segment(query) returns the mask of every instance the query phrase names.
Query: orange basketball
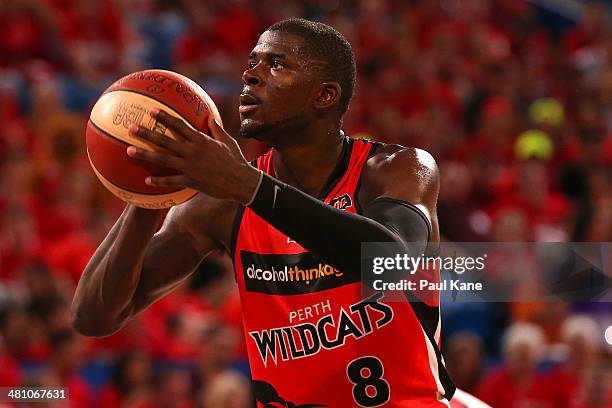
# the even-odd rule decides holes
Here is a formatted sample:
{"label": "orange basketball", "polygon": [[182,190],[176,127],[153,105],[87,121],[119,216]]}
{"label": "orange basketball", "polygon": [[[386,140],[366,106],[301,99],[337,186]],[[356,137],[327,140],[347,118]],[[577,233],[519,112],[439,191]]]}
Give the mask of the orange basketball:
{"label": "orange basketball", "polygon": [[130,74],[118,80],[105,90],[92,109],[86,129],[86,141],[88,157],[96,175],[105,187],[122,200],[143,208],[158,209],[166,208],[183,203],[193,197],[197,192],[187,188],[152,187],[145,184],[145,177],[150,176],[160,176],[175,175],[177,171],[132,158],[127,155],[126,151],[129,144],[152,152],[156,148],[149,143],[131,135],[128,130],[131,124],[135,124],[164,133],[168,137],[175,138],[171,131],[151,117],[148,113],[149,108],[155,107],[181,118],[194,128],[209,135],[208,120],[210,113],[221,123],[221,119],[215,104],[206,92],[194,82],[186,77],[174,72],[162,70],[146,70]]}

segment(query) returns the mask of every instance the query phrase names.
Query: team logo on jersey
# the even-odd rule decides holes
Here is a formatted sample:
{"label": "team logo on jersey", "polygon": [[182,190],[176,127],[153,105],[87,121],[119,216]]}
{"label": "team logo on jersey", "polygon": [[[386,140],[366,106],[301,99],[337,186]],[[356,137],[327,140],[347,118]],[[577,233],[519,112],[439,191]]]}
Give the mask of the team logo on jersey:
{"label": "team logo on jersey", "polygon": [[256,331],[252,331],[248,333],[255,343],[266,368],[271,359],[277,365],[279,358],[284,361],[312,356],[319,353],[322,349],[330,350],[343,346],[351,336],[356,340],[368,335],[388,324],[392,321],[394,316],[393,309],[385,303],[379,301],[383,296],[383,292],[377,292],[371,296],[352,305],[347,310],[343,307],[335,314],[331,313],[324,315],[316,322],[308,322],[299,324]]}
{"label": "team logo on jersey", "polygon": [[275,295],[290,295],[310,293],[331,289],[360,281],[360,273],[344,273],[323,261],[311,252],[306,252],[295,254],[261,254],[244,250],[240,252],[246,291]]}
{"label": "team logo on jersey", "polygon": [[329,205],[334,206],[332,207],[342,210],[353,206],[352,200],[349,194],[347,193],[346,193],[338,197],[333,198],[330,202]]}
{"label": "team logo on jersey", "polygon": [[302,404],[298,405],[281,397],[273,385],[265,381],[257,380],[253,380],[252,385],[253,393],[257,404],[257,408],[306,408],[327,407],[327,405],[317,404]]}

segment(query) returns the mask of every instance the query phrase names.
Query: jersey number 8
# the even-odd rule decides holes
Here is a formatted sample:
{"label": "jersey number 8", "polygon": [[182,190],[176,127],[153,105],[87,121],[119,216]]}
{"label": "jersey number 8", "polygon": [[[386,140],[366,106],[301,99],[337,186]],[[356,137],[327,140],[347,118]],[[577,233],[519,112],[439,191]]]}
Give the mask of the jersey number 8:
{"label": "jersey number 8", "polygon": [[383,379],[384,369],[381,361],[377,358],[373,356],[364,356],[350,362],[347,367],[347,376],[354,385],[353,390],[353,398],[360,406],[369,408],[381,406],[390,400],[390,387],[387,381]]}

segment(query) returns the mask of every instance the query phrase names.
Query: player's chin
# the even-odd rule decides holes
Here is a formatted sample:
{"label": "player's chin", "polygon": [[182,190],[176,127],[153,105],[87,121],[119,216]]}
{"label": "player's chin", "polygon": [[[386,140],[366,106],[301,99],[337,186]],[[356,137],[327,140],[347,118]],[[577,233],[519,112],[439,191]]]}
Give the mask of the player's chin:
{"label": "player's chin", "polygon": [[252,139],[260,140],[264,140],[266,131],[270,129],[270,126],[260,121],[254,119],[246,118],[241,120],[240,128],[239,132],[242,137]]}

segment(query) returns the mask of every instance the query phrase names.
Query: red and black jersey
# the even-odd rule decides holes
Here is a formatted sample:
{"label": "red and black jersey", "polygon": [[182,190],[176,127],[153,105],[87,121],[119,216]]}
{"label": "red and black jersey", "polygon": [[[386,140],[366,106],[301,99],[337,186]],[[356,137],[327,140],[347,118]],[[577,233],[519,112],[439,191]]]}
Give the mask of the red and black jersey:
{"label": "red and black jersey", "polygon": [[[243,321],[255,396],[259,407],[438,407],[449,406],[444,396],[451,396],[455,389],[446,372],[439,349],[440,327],[439,305],[420,302],[389,302],[382,291],[363,299],[360,275],[338,270],[272,226],[248,208],[242,208],[236,218],[231,248],[242,305]],[[369,141],[346,138],[341,159],[320,200],[345,211],[359,213],[357,194],[363,166],[378,145]],[[257,168],[274,177],[274,149],[257,159]]]}

